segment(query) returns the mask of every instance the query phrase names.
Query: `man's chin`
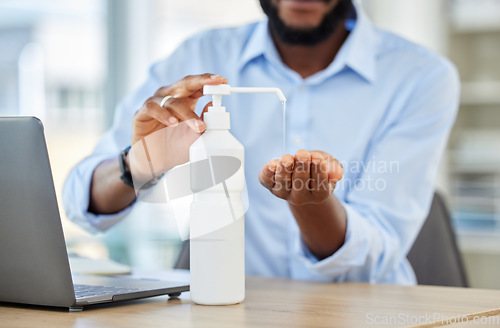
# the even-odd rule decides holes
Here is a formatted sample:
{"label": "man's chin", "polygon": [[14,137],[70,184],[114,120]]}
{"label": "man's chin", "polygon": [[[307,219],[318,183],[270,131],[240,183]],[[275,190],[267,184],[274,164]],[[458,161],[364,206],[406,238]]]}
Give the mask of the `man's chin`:
{"label": "man's chin", "polygon": [[305,29],[310,30],[319,27],[325,18],[329,11],[320,10],[312,11],[305,11],[293,10],[289,8],[280,8],[279,12],[275,7],[275,9],[282,22],[287,26],[294,29]]}
{"label": "man's chin", "polygon": [[307,32],[315,30],[318,26],[316,26],[309,24],[289,24],[285,23],[285,27],[289,30],[299,32]]}
{"label": "man's chin", "polygon": [[[278,39],[285,44],[311,46],[316,45],[324,41],[335,32],[341,21],[346,18],[351,4],[351,0],[340,0],[337,6],[325,15],[321,16],[321,22],[316,22],[319,18],[313,16],[317,15],[306,16],[302,16],[303,14],[286,15],[285,13],[278,13],[277,8],[273,6],[269,0],[259,0],[264,11],[269,18],[271,28]],[[279,16],[285,16],[287,21],[285,21]]]}

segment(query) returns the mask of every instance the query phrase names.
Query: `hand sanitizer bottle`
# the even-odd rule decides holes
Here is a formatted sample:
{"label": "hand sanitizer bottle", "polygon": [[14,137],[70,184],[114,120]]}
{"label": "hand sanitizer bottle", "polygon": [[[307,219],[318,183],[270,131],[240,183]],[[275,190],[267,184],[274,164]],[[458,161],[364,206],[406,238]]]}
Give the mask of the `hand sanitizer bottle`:
{"label": "hand sanitizer bottle", "polygon": [[[191,189],[194,193],[190,211],[190,270],[191,279],[190,288],[192,300],[196,303],[206,305],[227,305],[243,302],[245,295],[244,219],[245,208],[241,197],[245,186],[244,169],[244,146],[229,132],[230,124],[230,116],[221,104],[221,97],[235,92],[246,93],[277,93],[283,103],[287,100],[278,88],[235,88],[228,85],[204,86],[204,95],[212,95],[212,105],[204,115],[206,130],[190,147],[191,176]],[[203,162],[208,165],[196,165]]]}

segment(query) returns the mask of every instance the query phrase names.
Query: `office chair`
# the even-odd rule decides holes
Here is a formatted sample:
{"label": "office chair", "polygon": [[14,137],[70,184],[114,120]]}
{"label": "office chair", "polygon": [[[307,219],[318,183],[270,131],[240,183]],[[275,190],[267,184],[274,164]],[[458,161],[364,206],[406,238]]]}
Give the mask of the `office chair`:
{"label": "office chair", "polygon": [[[455,236],[451,223],[450,217],[442,197],[437,193],[435,193],[429,214],[413,246],[408,255],[409,260],[416,273],[418,284],[430,285],[468,287],[467,280],[461,257],[456,243]],[[178,269],[189,269],[189,241],[185,241],[182,246],[181,251],[174,267]]]}
{"label": "office chair", "polygon": [[468,283],[461,256],[459,252],[451,222],[451,218],[441,195],[435,192],[430,211],[427,218],[408,255],[408,259],[414,270],[417,278],[418,284],[425,285],[452,286],[459,287],[468,287]]}

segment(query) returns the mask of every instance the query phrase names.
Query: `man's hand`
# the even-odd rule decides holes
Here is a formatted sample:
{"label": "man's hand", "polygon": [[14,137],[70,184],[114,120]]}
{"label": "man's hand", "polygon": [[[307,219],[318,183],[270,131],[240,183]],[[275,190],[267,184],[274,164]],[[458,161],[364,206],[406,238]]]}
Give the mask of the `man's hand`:
{"label": "man's hand", "polygon": [[[150,98],[146,102],[134,117],[132,136],[132,147],[126,159],[135,182],[143,183],[161,175],[173,167],[188,161],[189,147],[200,135],[205,129],[205,125],[194,112],[197,101],[203,94],[203,86],[227,83],[226,79],[218,75],[205,74],[201,75],[188,76],[170,86],[162,87]],[[89,211],[96,214],[106,214],[117,213],[133,203],[136,198],[136,192],[120,180],[121,172],[117,154],[116,158],[105,161],[97,166],[92,176],[89,206]],[[169,99],[163,107],[159,106],[162,100],[167,95],[175,97]]]}
{"label": "man's hand", "polygon": [[319,151],[307,151],[303,149],[296,152],[295,156],[288,154],[283,155],[280,159],[274,160],[266,163],[260,172],[259,179],[262,185],[271,191],[274,195],[287,201],[291,204],[297,206],[312,204],[320,204],[326,201],[334,190],[336,183],[343,177],[343,168],[339,161],[332,156],[325,152]]}
{"label": "man's hand", "polygon": [[326,152],[300,150],[293,156],[286,154],[279,159],[271,161],[264,165],[259,175],[260,182],[276,196],[288,201],[288,204],[301,232],[302,239],[312,253],[320,260],[332,255],[344,244],[347,224],[347,218],[345,210],[339,201],[332,193],[336,183],[343,177],[343,169],[341,163]]}
{"label": "man's hand", "polygon": [[[208,74],[188,76],[169,86],[163,87],[156,91],[155,95],[148,99],[143,106],[137,113],[133,120],[132,148],[129,154],[129,164],[135,181],[147,181],[159,176],[173,167],[188,161],[189,147],[200,135],[205,129],[205,124],[194,112],[197,101],[203,94],[203,86],[227,83],[226,79],[220,76]],[[165,96],[173,96],[162,107],[159,105]]]}
{"label": "man's hand", "polygon": [[[199,98],[203,96],[203,85],[215,85],[227,83],[227,80],[221,76],[205,73],[207,74],[187,76],[173,84],[158,89],[154,95],[146,101],[142,109],[138,111],[134,119],[133,125],[132,144],[140,140],[154,132],[168,126],[174,126],[180,122],[187,121],[189,126],[195,131],[199,132],[203,132],[205,128],[203,121],[195,114],[195,107]],[[161,100],[167,96],[174,96],[165,104],[165,108],[160,106]]]}

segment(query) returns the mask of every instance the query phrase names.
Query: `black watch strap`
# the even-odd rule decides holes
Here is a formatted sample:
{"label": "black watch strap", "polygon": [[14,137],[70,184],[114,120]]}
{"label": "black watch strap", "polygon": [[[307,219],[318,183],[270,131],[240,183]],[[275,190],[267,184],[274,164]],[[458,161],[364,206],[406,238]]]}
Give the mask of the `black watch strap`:
{"label": "black watch strap", "polygon": [[121,172],[121,174],[120,179],[127,185],[133,188],[134,188],[134,185],[131,172],[129,167],[126,165],[126,161],[125,160],[127,155],[131,148],[131,146],[128,146],[128,147],[121,151],[119,155],[119,164]]}
{"label": "black watch strap", "polygon": [[[126,164],[126,157],[130,150],[132,146],[128,146],[128,147],[121,151],[119,155],[119,164],[121,172],[120,179],[127,185],[135,189],[134,183],[130,169]],[[138,189],[143,190],[148,189],[154,186],[158,183],[161,178],[161,176],[148,181],[142,185],[139,182]]]}

